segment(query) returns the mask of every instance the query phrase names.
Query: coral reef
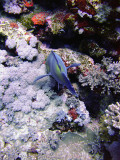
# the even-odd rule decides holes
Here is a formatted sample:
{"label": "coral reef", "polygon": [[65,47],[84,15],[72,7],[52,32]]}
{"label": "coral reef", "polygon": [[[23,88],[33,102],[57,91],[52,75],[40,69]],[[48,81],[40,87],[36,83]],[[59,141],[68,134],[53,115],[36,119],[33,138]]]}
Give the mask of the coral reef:
{"label": "coral reef", "polygon": [[[92,90],[96,88],[100,89],[100,90],[102,89],[101,93],[106,93],[106,91],[109,95],[111,91],[111,90],[115,93],[119,93],[120,91],[120,83],[119,76],[120,70],[119,72],[120,64],[119,62],[114,63],[116,62],[111,63],[107,62],[108,64],[109,65],[105,65],[106,61],[106,60],[109,61],[106,58],[104,58],[102,64],[103,62],[103,65],[99,65],[99,64],[94,65],[89,69],[91,70],[88,70],[84,73],[80,74],[79,78],[79,82],[82,83],[83,86],[87,86],[89,85],[91,89]],[[104,62],[105,60],[105,64]]]}
{"label": "coral reef", "polygon": [[[85,44],[85,49],[82,49],[84,53],[85,52],[88,51],[91,57],[100,57],[106,54],[107,51],[103,48],[100,47],[96,42],[92,41],[89,42],[89,40],[86,46]],[[85,43],[86,43],[86,42],[85,41]]]}
{"label": "coral reef", "polygon": [[[23,109],[26,113],[25,108],[28,109],[30,106],[37,109],[37,106],[35,104],[35,99],[36,101],[37,102],[39,102],[39,106],[42,108],[49,103],[49,101],[47,102],[45,96],[44,93],[39,95],[42,95],[43,97],[39,98],[38,94],[41,92],[39,90],[38,93],[33,90],[32,84],[37,74],[40,73],[39,67],[37,71],[36,67],[32,67],[36,64],[33,64],[33,65],[27,62],[25,63],[19,63],[19,65],[15,67],[16,66],[11,66],[7,68],[2,65],[1,63],[1,76],[2,74],[1,81],[1,85],[4,86],[4,90],[2,100],[2,106],[7,106],[8,109],[13,108],[14,111],[18,111]],[[40,57],[38,60],[40,64],[40,58],[42,64],[42,56],[40,56]],[[43,100],[40,98],[44,98],[42,99],[45,100],[44,102],[41,101]],[[43,73],[46,71],[42,71]],[[32,102],[33,100],[34,98],[34,102]],[[43,103],[44,104],[43,106],[42,103]],[[7,90],[6,88],[7,85]],[[29,99],[28,101],[26,100]],[[3,52],[4,54],[4,51]],[[5,64],[5,61],[4,62]],[[6,76],[3,76],[4,75]],[[28,105],[28,108],[27,107]]]}
{"label": "coral reef", "polygon": [[27,10],[26,6],[27,7],[29,6],[25,4],[28,4],[24,2],[27,2],[24,0],[21,1],[15,0],[10,1],[12,0],[4,0],[3,2],[3,6],[6,13],[7,12],[11,14],[19,14],[23,12],[26,12]]}
{"label": "coral reef", "polygon": [[[24,59],[33,60],[33,58],[37,57],[38,53],[37,49],[33,47],[35,47],[37,43],[37,38],[35,37],[30,33],[29,32],[27,33],[25,29],[22,25],[18,24],[15,25],[15,22],[13,26],[13,22],[12,21],[12,26],[10,21],[6,19],[1,19],[1,31],[0,29],[1,34],[5,35],[6,37],[7,35],[7,39],[5,43],[8,48],[11,49],[15,49],[20,58]],[[26,42],[29,41],[30,45]],[[15,26],[17,25],[17,27]]]}
{"label": "coral reef", "polygon": [[55,14],[48,16],[46,20],[47,20],[48,24],[48,27],[52,33],[52,34],[56,34],[54,35],[59,34],[63,32],[64,32],[65,24],[64,20],[65,14],[64,10],[63,12],[56,12]]}
{"label": "coral reef", "polygon": [[[86,126],[90,121],[89,113],[86,109],[84,102],[78,100],[78,102],[75,98],[71,97],[72,98],[67,98],[65,104],[66,102],[67,108],[68,106],[67,112],[63,110],[60,110],[57,114],[57,116],[55,122],[54,122],[52,127],[49,129],[53,130],[56,129],[62,131],[60,132],[71,130],[69,131],[73,131],[77,130],[82,129],[82,127]],[[77,101],[77,102],[75,106],[74,102]]]}
{"label": "coral reef", "polygon": [[106,143],[110,142],[110,144],[114,141],[119,140],[120,126],[120,119],[119,121],[120,115],[119,117],[120,111],[120,106],[119,102],[116,102],[116,104],[110,104],[106,110],[105,111],[105,115],[102,116],[100,120],[100,135],[103,142],[105,142],[105,146],[106,144]]}
{"label": "coral reef", "polygon": [[[106,118],[105,123],[109,126],[113,128],[119,129],[120,131],[120,106],[119,102],[116,102],[116,104],[112,104],[108,106],[108,108],[105,112]],[[110,128],[108,128],[108,133],[110,133]]]}
{"label": "coral reef", "polygon": [[[89,113],[86,109],[84,103],[80,101],[75,98],[70,98],[66,99],[66,93],[60,96],[50,89],[56,84],[50,78],[46,77],[45,79],[41,80],[34,86],[32,84],[35,78],[40,74],[45,74],[46,72],[45,64],[43,64],[44,58],[42,52],[36,56],[36,60],[28,61],[24,61],[18,56],[13,57],[5,50],[0,50],[0,76],[0,90],[2,91],[0,95],[0,124],[3,126],[0,130],[1,137],[0,144],[1,149],[0,156],[6,155],[9,160],[11,157],[20,158],[27,157],[25,158],[33,157],[32,153],[34,153],[34,157],[38,157],[46,155],[46,151],[52,152],[57,151],[61,153],[61,149],[59,149],[59,144],[60,138],[58,133],[53,131],[48,131],[49,127],[50,129],[54,123],[58,122],[61,126],[63,122],[61,120],[62,117],[68,117],[68,121],[70,125],[68,129],[69,130],[80,128],[87,125],[90,120]],[[78,112],[78,117],[75,119],[70,116],[70,107],[74,102],[75,100],[77,105],[73,106],[76,108],[76,112]],[[33,36],[30,40],[30,45],[34,46],[38,41]],[[6,46],[9,46],[9,49],[13,49],[14,44],[13,46],[10,45],[8,38],[6,41]],[[8,147],[10,151],[6,151]],[[19,149],[19,157],[17,151]],[[21,40],[25,43],[27,41]],[[73,157],[72,153],[70,157]],[[59,116],[62,116],[61,119]]]}
{"label": "coral reef", "polygon": [[116,102],[116,104],[110,104],[106,110],[105,111],[105,115],[102,116],[100,120],[100,136],[103,143],[104,141],[104,145],[106,149],[110,154],[112,158],[118,160],[120,156],[119,151],[120,142],[119,144],[120,127],[120,106],[119,102]]}
{"label": "coral reef", "polygon": [[[96,56],[100,55],[104,55],[106,53],[108,54],[110,52],[110,48],[111,48],[112,51],[116,51],[116,56],[120,57],[118,52],[120,35],[120,33],[115,29],[119,28],[118,26],[119,13],[118,9],[120,4],[118,1],[115,6],[114,2],[113,4],[107,1],[103,2],[99,0],[89,0],[91,1],[85,0],[67,0],[67,6],[71,13],[68,17],[73,17],[72,22],[73,20],[72,26],[74,29],[74,30],[78,32],[79,35],[83,34],[85,35],[84,40],[81,41],[80,44],[80,51],[82,51],[83,52],[85,48],[85,53]],[[88,40],[90,40],[94,41],[94,45],[89,48]],[[82,45],[83,43],[82,41],[86,41],[84,43],[84,45]],[[92,48],[92,52],[88,49]],[[106,46],[111,46],[109,49],[109,47],[106,48]],[[102,43],[102,41],[104,38],[104,43]],[[95,52],[97,48],[97,52],[95,54],[94,50]],[[96,35],[100,38],[98,38],[94,35]],[[102,23],[103,25],[100,24]],[[93,37],[90,36],[92,35]],[[115,44],[116,42],[116,46]]]}
{"label": "coral reef", "polygon": [[36,38],[31,38],[30,43],[30,45],[28,45],[26,41],[23,39],[17,40],[19,39],[15,40],[17,39],[12,39],[8,38],[6,41],[6,46],[10,49],[16,48],[16,51],[18,55],[21,59],[26,59],[31,61],[32,59],[33,61],[33,58],[37,57],[38,53],[38,51],[36,48],[32,48],[35,47],[37,42]]}
{"label": "coral reef", "polygon": [[[98,0],[46,0],[42,1],[32,0],[1,0],[0,7],[0,96],[0,159],[26,159],[58,159],[62,160],[77,159],[86,160],[103,159],[107,156],[113,159],[119,159],[120,135],[120,104],[119,100],[120,88],[120,48],[119,44],[120,40],[120,29],[119,25],[120,19],[120,1]],[[66,67],[74,63],[80,63],[80,66],[74,67],[68,69],[68,77],[72,85],[78,93],[78,97],[74,97],[67,88],[62,88],[62,86],[58,89],[56,81],[51,77],[45,77],[34,84],[33,82],[36,77],[46,74],[45,60],[52,51],[60,56]]]}
{"label": "coral reef", "polygon": [[99,4],[99,6],[96,10],[96,16],[95,14],[94,19],[100,23],[106,22],[108,17],[109,16],[112,9],[111,8],[111,7],[105,4]]}
{"label": "coral reef", "polygon": [[56,49],[52,49],[44,47],[43,44],[39,43],[38,46],[38,51],[43,53],[45,56],[46,59],[48,55],[51,51],[52,50],[56,53],[61,56],[62,59],[65,64],[66,67],[74,63],[80,63],[81,65],[77,67],[75,67],[68,69],[68,73],[72,74],[76,74],[76,75],[80,72],[78,71],[84,72],[88,69],[89,70],[94,63],[93,59],[89,56],[81,53],[79,52],[77,52],[67,48],[61,49],[63,48]]}
{"label": "coral reef", "polygon": [[21,15],[20,19],[18,19],[19,22],[28,29],[29,29],[33,28],[34,24],[32,20],[30,19],[34,16],[35,12],[34,14],[33,12],[28,14],[22,15]]}
{"label": "coral reef", "polygon": [[7,36],[7,38],[11,38],[11,40],[14,36],[14,39],[22,39],[22,38],[26,40],[27,41],[30,37],[34,37],[34,35],[29,32],[27,32],[25,27],[24,27],[19,23],[14,22],[14,26],[13,23],[13,21],[7,18],[0,18],[0,34],[4,36]]}

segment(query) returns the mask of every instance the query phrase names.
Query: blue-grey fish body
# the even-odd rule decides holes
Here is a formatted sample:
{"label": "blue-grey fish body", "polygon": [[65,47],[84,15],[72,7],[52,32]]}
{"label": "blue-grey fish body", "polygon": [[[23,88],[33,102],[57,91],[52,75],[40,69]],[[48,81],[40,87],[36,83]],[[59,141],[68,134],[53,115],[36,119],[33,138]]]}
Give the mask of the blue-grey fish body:
{"label": "blue-grey fish body", "polygon": [[62,61],[61,57],[52,51],[47,58],[46,62],[46,66],[48,74],[47,75],[43,75],[38,77],[34,80],[34,83],[38,80],[46,76],[52,76],[58,83],[58,87],[60,83],[61,85],[62,83],[62,85],[67,87],[73,95],[78,96],[71,84],[67,76],[67,69],[73,67],[81,65],[79,64],[75,64],[77,63],[70,65],[72,66],[67,67],[65,66],[63,61]]}

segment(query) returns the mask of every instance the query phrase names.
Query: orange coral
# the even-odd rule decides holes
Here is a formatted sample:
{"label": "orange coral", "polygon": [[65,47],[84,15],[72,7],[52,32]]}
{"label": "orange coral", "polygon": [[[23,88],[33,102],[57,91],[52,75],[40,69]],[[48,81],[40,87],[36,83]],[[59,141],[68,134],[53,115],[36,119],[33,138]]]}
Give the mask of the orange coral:
{"label": "orange coral", "polygon": [[33,0],[32,0],[29,2],[26,0],[24,0],[24,5],[27,7],[32,7],[33,5]]}
{"label": "orange coral", "polygon": [[48,15],[49,14],[45,12],[41,12],[36,14],[32,17],[31,21],[32,20],[34,24],[35,25],[44,25],[46,22],[46,18]]}

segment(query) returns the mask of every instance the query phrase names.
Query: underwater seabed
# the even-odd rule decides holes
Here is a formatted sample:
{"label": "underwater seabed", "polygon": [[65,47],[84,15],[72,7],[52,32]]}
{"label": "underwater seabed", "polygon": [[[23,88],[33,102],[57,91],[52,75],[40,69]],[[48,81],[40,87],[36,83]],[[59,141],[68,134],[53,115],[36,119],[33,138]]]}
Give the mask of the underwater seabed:
{"label": "underwater seabed", "polygon": [[[79,0],[81,1],[63,0],[57,2],[57,0],[43,1],[41,3],[36,0],[2,0],[0,4],[0,160],[120,160],[120,79],[119,44],[120,34],[119,27],[117,23],[120,12],[119,3],[113,4],[107,0],[103,1],[97,0]],[[72,87],[78,97],[75,97],[66,86],[58,85],[54,78],[50,76],[45,77],[33,83],[37,77],[47,74],[46,58],[52,52],[61,57],[61,61],[68,67],[67,74]],[[116,16],[116,29],[112,32],[114,25],[111,26],[110,13]],[[61,69],[56,55],[53,63],[57,62],[56,70]],[[80,64],[80,66],[69,68],[73,63]]]}

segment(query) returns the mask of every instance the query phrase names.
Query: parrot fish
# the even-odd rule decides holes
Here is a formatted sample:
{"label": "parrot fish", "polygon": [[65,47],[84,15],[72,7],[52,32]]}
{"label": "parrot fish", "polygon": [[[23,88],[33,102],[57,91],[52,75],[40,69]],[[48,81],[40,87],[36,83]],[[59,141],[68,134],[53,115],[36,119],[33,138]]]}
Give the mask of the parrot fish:
{"label": "parrot fish", "polygon": [[47,58],[46,60],[46,64],[47,72],[49,74],[43,75],[42,75],[38,77],[34,80],[33,84],[40,79],[47,76],[52,76],[58,83],[58,90],[59,88],[59,84],[62,84],[64,88],[64,86],[65,86],[69,89],[71,93],[77,97],[78,97],[78,95],[75,91],[70,82],[67,75],[67,69],[73,67],[79,66],[81,64],[79,63],[75,63],[67,67],[65,65],[60,56],[55,53],[56,52],[51,51],[51,52]]}

